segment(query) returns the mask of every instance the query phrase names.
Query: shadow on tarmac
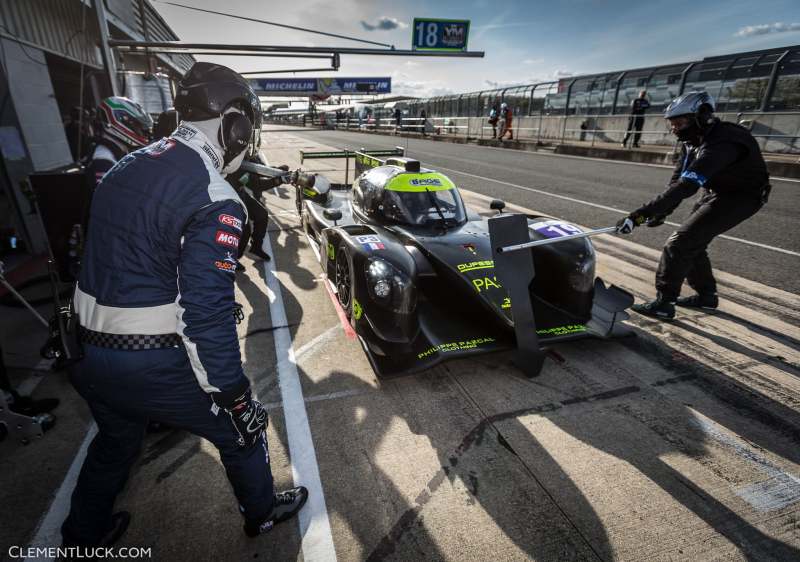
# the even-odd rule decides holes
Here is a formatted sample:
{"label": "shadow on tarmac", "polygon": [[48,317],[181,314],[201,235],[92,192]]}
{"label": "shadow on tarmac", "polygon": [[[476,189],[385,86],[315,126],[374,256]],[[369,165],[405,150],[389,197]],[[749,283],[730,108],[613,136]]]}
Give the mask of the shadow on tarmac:
{"label": "shadow on tarmac", "polygon": [[[800,551],[764,533],[663,460],[676,452],[707,465],[712,448],[721,446],[698,423],[696,411],[757,447],[798,463],[800,430],[790,421],[797,413],[751,389],[742,389],[723,372],[707,367],[644,336],[621,344],[571,345],[575,350],[594,356],[594,364],[605,364],[610,381],[595,383],[596,373],[581,373],[581,362],[551,363],[540,378],[525,382],[551,398],[540,405],[502,412],[485,413],[462,384],[458,360],[417,375],[381,382],[378,391],[349,371],[332,371],[324,385],[356,391],[352,396],[314,405],[308,413],[313,424],[338,424],[345,429],[335,442],[315,443],[326,487],[352,487],[352,493],[327,493],[331,520],[348,526],[369,560],[440,560],[446,557],[424,524],[423,511],[435,498],[445,482],[467,491],[466,503],[479,504],[503,532],[522,552],[541,558],[613,560],[618,554],[593,503],[520,418],[532,416],[544,418],[574,438],[631,466],[720,535],[738,547],[746,560],[800,560]],[[427,437],[442,468],[422,486],[413,503],[394,483],[398,475],[381,470],[376,454],[398,415],[416,435]],[[299,266],[300,230],[287,230],[284,243],[276,248],[281,269],[304,291],[317,285],[312,274]],[[652,366],[680,376],[646,384],[631,371],[615,346],[622,345]],[[264,324],[265,293],[248,276],[236,278],[254,310],[251,322]],[[282,295],[293,338],[303,315],[302,306],[291,292],[282,287]],[[658,386],[688,385],[703,403],[685,404],[658,391]],[[280,401],[276,372],[261,373],[253,386],[263,388],[262,399]],[[509,364],[486,358],[478,360],[486,377],[502,376]],[[271,418],[285,451],[288,447],[282,415]],[[315,394],[313,382],[298,365],[306,396]],[[740,346],[735,350],[761,362],[769,356]],[[620,485],[614,474],[600,475],[610,489]],[[245,345],[248,361],[259,354],[248,337]],[[765,428],[781,437],[774,442],[764,439]],[[447,424],[436,423],[438,412],[448,411]],[[653,438],[642,444],[642,425]],[[700,530],[696,536],[683,539],[708,540]],[[351,456],[354,448],[363,452],[362,458]],[[347,460],[346,470],[332,464]],[[454,439],[454,423],[461,432]],[[675,542],[683,540],[678,536],[666,539]],[[377,529],[389,529],[380,537]],[[397,467],[399,474],[409,467]]]}

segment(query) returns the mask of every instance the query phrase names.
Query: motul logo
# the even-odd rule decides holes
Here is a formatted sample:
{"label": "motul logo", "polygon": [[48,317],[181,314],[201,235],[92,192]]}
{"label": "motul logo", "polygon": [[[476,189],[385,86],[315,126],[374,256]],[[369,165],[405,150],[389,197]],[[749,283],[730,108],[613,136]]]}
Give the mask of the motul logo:
{"label": "motul logo", "polygon": [[239,242],[239,237],[233,234],[224,231],[218,230],[215,237],[215,241],[219,244],[235,248],[238,248]]}

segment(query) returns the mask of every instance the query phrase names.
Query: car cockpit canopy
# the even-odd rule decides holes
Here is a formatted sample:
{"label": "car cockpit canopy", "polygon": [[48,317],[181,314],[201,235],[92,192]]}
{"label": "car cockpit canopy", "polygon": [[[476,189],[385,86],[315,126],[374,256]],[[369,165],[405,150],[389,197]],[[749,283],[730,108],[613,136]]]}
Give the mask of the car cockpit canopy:
{"label": "car cockpit canopy", "polygon": [[356,211],[377,222],[407,226],[456,226],[466,222],[466,210],[455,185],[446,175],[430,170],[421,168],[419,161],[406,158],[392,158],[387,160],[385,165],[373,168],[363,173],[353,185],[353,206]]}

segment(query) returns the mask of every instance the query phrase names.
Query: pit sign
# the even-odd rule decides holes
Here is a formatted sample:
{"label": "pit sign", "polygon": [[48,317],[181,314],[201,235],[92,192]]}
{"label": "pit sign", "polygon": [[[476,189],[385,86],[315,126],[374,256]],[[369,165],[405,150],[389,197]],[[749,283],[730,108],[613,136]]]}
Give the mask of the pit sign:
{"label": "pit sign", "polygon": [[467,44],[470,22],[469,20],[454,20],[419,18],[415,18],[413,26],[412,49],[422,51],[463,51],[467,50]]}

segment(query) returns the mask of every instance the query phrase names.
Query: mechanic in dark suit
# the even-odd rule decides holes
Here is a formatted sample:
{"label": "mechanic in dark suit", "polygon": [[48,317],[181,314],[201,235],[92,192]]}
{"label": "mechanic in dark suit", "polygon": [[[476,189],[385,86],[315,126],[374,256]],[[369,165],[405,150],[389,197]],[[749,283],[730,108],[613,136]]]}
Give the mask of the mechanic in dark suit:
{"label": "mechanic in dark suit", "polygon": [[[631,104],[631,111],[626,134],[622,142],[622,146],[626,147],[628,140],[633,133],[633,147],[638,148],[644,121],[644,117],[646,110],[650,107],[650,103],[646,98],[646,90],[639,91],[639,97],[634,100]],[[635,130],[635,134],[632,132]]]}
{"label": "mechanic in dark suit", "polygon": [[[717,288],[707,250],[708,245],[717,236],[731,229],[756,213],[767,201],[770,190],[768,171],[758,145],[748,130],[736,124],[721,121],[713,116],[714,101],[706,92],[691,92],[674,100],[665,110],[665,118],[669,120],[672,133],[683,143],[681,154],[667,189],[652,200],[617,223],[618,232],[628,234],[638,225],[658,226],[683,200],[701,190],[701,194],[688,218],[668,239],[662,253],[656,276],[657,297],[652,302],[632,306],[633,310],[645,315],[662,319],[673,319],[676,305],[693,308],[714,309],[718,306]],[[684,279],[696,291],[695,295],[679,298]]]}
{"label": "mechanic in dark suit", "polygon": [[275,494],[266,439],[267,413],[252,392],[243,368],[233,314],[236,253],[246,212],[240,198],[222,177],[239,169],[254,134],[258,99],[248,81],[227,67],[198,61],[180,81],[174,105],[183,119],[172,135],[124,157],[101,180],[92,203],[86,250],[74,298],[84,356],[70,374],[70,381],[87,402],[98,427],[72,495],[69,515],[61,528],[65,547],[110,546],[124,532],[131,515],[113,511],[115,499],[123,488],[140,451],[148,419],[184,429],[210,441],[218,450],[244,520],[244,532],[253,538],[296,515],[307,499],[307,490],[301,486]]}

